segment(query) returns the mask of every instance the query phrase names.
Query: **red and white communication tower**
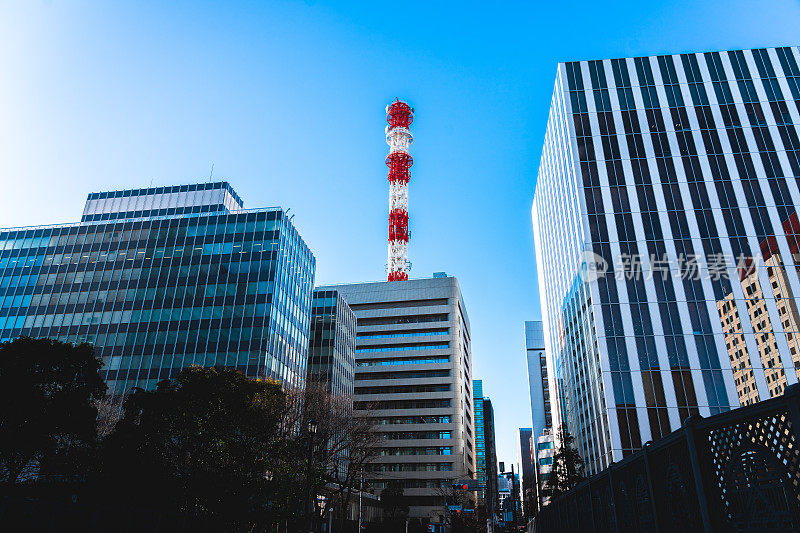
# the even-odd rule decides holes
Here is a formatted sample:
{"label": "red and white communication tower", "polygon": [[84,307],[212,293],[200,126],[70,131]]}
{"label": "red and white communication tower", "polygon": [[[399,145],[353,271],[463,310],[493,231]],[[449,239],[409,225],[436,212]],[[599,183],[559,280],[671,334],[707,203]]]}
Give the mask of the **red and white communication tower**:
{"label": "red and white communication tower", "polygon": [[413,159],[409,153],[409,148],[414,139],[409,129],[413,119],[413,109],[406,103],[397,99],[386,107],[387,118],[386,141],[390,148],[389,153],[385,161],[389,168],[388,177],[390,184],[389,207],[388,266],[388,281],[407,280],[410,264],[408,260],[409,222],[408,207],[408,185],[410,177],[410,168],[413,164]]}

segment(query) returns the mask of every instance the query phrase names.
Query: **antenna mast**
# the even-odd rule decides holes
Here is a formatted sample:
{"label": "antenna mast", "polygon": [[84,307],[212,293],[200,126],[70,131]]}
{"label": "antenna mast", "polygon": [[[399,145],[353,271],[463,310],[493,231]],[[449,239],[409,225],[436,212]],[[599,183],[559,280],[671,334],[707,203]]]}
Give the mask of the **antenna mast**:
{"label": "antenna mast", "polygon": [[414,141],[409,128],[412,122],[414,110],[405,102],[397,99],[386,107],[388,125],[385,130],[387,143],[390,149],[385,161],[389,168],[388,179],[390,184],[389,205],[388,267],[388,281],[398,281],[407,280],[411,264],[408,260],[409,222],[408,207],[408,185],[410,178],[410,168],[413,164],[413,159],[409,153],[410,144]]}

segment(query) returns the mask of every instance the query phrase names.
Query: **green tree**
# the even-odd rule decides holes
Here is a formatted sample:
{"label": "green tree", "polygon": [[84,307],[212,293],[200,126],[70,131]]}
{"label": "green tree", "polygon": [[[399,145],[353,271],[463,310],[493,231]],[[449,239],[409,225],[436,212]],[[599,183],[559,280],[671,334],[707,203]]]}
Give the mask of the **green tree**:
{"label": "green tree", "polygon": [[183,370],[174,380],[161,382],[153,392],[136,388],[124,404],[124,414],[105,443],[103,482],[114,485],[114,500],[125,499],[149,506],[158,503],[162,509],[208,519],[218,529],[250,529],[278,514],[295,497],[297,465],[293,443],[287,436],[293,433],[284,427],[287,407],[286,395],[278,382],[249,379],[232,368],[191,368]]}
{"label": "green tree", "polygon": [[584,465],[583,461],[574,445],[574,437],[569,433],[565,431],[562,433],[559,446],[554,454],[551,472],[546,484],[545,490],[551,498],[555,498],[567,492],[579,483],[585,480]]}
{"label": "green tree", "polygon": [[409,513],[409,507],[405,498],[403,484],[401,480],[390,480],[385,488],[380,492],[380,501],[384,511],[384,520],[394,531],[402,531]]}
{"label": "green tree", "polygon": [[96,429],[97,405],[106,392],[106,385],[98,374],[102,364],[89,344],[73,345],[49,339],[18,338],[13,341],[0,344],[0,477],[10,485],[38,477],[49,476],[65,477],[72,480],[82,476],[86,471],[96,443]]}

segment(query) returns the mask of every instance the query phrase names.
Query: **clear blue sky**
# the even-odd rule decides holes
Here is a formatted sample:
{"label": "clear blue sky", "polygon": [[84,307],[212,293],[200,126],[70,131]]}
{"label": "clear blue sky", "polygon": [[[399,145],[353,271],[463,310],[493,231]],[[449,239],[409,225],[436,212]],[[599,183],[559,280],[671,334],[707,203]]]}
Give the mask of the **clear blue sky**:
{"label": "clear blue sky", "polygon": [[214,177],[230,181],[249,207],[278,205],[292,208],[298,228],[316,255],[318,284],[383,279],[386,251],[388,187],[385,168],[384,105],[396,96],[406,99],[416,108],[413,178],[410,187],[412,276],[425,277],[440,270],[459,277],[472,325],[475,378],[482,378],[496,409],[499,460],[514,460],[516,428],[531,425],[522,322],[540,317],[530,211],[557,61],[782,45],[800,43],[800,7],[797,1],[553,2],[250,2],[85,2],[0,0],[0,227],[77,221],[88,191],[205,181],[214,162]]}

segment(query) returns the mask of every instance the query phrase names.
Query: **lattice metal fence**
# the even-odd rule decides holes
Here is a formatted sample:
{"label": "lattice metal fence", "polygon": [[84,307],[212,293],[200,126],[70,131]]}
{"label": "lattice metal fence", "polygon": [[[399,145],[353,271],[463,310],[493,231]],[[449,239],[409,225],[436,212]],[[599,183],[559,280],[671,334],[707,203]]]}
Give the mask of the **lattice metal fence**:
{"label": "lattice metal fence", "polygon": [[800,531],[800,385],[792,385],[779,397],[708,418],[690,417],[682,428],[655,442],[649,443],[640,451],[615,464],[544,507],[532,525],[536,533],[572,531],[621,532],[747,532],[751,531],[768,532]]}

